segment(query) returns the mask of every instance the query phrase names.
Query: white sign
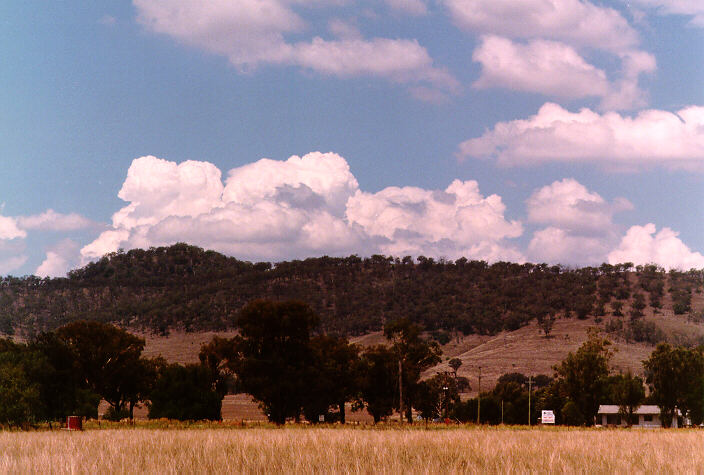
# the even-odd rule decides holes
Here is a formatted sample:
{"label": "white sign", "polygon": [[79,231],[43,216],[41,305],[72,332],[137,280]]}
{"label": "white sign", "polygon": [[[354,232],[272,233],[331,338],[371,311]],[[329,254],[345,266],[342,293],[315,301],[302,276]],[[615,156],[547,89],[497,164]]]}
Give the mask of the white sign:
{"label": "white sign", "polygon": [[325,420],[325,416],[323,415],[319,415],[319,422],[324,422]]}
{"label": "white sign", "polygon": [[541,420],[542,424],[555,424],[555,418],[554,414],[552,410],[542,410]]}

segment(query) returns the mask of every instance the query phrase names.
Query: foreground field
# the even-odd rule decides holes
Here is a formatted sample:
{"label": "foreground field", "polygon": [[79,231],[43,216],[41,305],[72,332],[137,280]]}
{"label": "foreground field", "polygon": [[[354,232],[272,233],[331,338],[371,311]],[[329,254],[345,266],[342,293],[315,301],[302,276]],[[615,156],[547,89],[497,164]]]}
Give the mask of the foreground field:
{"label": "foreground field", "polygon": [[81,433],[57,432],[0,432],[0,473],[301,473],[324,472],[363,473],[455,473],[459,472],[480,473],[550,472],[587,473],[698,473],[704,466],[704,431],[688,430],[597,430],[477,428],[397,429],[341,428],[272,428],[226,429],[203,428],[187,430],[127,429],[90,430]]}

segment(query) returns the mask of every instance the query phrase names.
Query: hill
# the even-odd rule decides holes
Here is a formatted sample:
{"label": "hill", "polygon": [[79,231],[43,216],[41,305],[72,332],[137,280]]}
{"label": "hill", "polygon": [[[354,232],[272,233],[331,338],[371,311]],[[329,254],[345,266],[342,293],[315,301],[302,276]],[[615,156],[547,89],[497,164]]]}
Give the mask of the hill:
{"label": "hill", "polygon": [[[460,259],[455,262],[422,257],[416,259],[379,256],[335,258],[325,257],[277,263],[250,263],[182,243],[173,246],[113,253],[72,272],[66,278],[6,277],[0,281],[0,331],[25,336],[52,329],[76,319],[95,319],[163,335],[173,331],[195,332],[232,330],[238,310],[251,299],[298,299],[307,302],[321,317],[321,331],[351,336],[379,331],[387,321],[405,317],[421,325],[443,344],[458,335],[493,335],[517,330],[536,321],[547,332],[557,319],[593,319],[608,330],[627,339],[652,343],[665,338],[699,338],[698,329],[693,337],[690,326],[702,320],[701,292],[704,285],[704,271],[668,272],[655,266],[607,265],[574,269],[543,264],[489,263]],[[681,317],[673,321],[669,315]]]}
{"label": "hill", "polygon": [[[145,356],[163,355],[167,360],[182,363],[195,362],[201,345],[216,335],[232,336],[237,312],[247,302],[257,298],[304,300],[321,316],[321,331],[344,335],[362,346],[384,343],[382,328],[385,322],[405,317],[424,326],[428,336],[441,343],[444,361],[426,372],[425,377],[448,369],[448,359],[455,357],[463,361],[458,373],[468,378],[475,394],[479,386],[478,375],[481,366],[481,389],[491,388],[504,373],[551,374],[553,366],[582,344],[589,328],[596,327],[608,333],[616,353],[612,364],[618,369],[642,373],[641,363],[659,340],[694,346],[704,341],[704,270],[666,272],[657,266],[607,265],[575,269],[541,264],[488,263],[480,261],[395,258],[382,256],[334,258],[326,257],[278,263],[251,263],[183,244],[165,247],[114,253],[58,279],[4,277],[0,282],[0,332],[26,338],[77,319],[94,319],[114,323],[146,338]],[[247,395],[229,396],[223,409],[229,418],[262,416]]]}

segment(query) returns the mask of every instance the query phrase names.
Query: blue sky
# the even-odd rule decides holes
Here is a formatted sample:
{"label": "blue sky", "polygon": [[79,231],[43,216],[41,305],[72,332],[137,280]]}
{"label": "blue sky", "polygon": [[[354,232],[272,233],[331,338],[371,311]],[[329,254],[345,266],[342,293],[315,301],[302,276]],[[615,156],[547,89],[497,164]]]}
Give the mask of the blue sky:
{"label": "blue sky", "polygon": [[0,274],[60,275],[109,251],[184,241],[250,260],[277,260],[319,255],[383,254],[548,262],[581,265],[612,261],[655,262],[665,267],[704,268],[704,6],[697,0],[582,1],[576,0],[273,0],[210,1],[137,0],[102,2],[5,2],[0,8],[0,157],[4,169],[0,176]]}

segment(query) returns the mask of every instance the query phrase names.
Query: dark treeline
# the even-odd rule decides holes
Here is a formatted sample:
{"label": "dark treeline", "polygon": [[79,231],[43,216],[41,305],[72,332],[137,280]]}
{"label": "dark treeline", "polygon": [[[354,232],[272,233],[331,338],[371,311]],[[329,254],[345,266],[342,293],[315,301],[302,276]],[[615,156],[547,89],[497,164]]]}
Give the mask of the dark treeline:
{"label": "dark treeline", "polygon": [[[144,340],[112,325],[94,321],[77,321],[38,336],[25,345],[6,339],[0,340],[0,425],[19,426],[63,420],[68,414],[96,418],[100,399],[110,404],[105,417],[114,420],[132,418],[135,405],[145,403],[149,409],[148,418],[166,418],[183,420],[220,419],[222,398],[229,391],[246,392],[254,397],[272,422],[282,425],[288,419],[345,423],[345,405],[352,402],[356,409],[366,408],[376,422],[403,408],[408,420],[412,420],[411,411],[428,398],[432,388],[437,388],[437,378],[428,383],[419,381],[422,371],[440,362],[440,350],[437,342],[424,340],[418,326],[404,319],[388,325],[385,330],[390,345],[372,347],[363,351],[343,338],[313,332],[319,329],[319,317],[305,304],[298,301],[279,302],[258,300],[246,305],[239,313],[235,323],[240,333],[232,339],[216,338],[201,348],[198,365],[167,364],[163,359],[143,358]],[[464,379],[454,375],[454,387]]]}
{"label": "dark treeline", "polygon": [[104,400],[110,405],[105,417],[112,420],[132,418],[135,404],[149,401],[149,416],[179,419],[219,419],[224,388],[218,384],[218,375],[203,365],[187,365],[169,364],[161,358],[151,359],[143,358],[144,340],[112,325],[93,321],[75,321],[51,332],[42,333],[27,343],[15,343],[8,339],[0,339],[0,426],[23,426],[44,422],[63,421],[68,414],[96,419],[100,400]]}
{"label": "dark treeline", "polygon": [[250,263],[184,244],[114,253],[69,273],[68,278],[6,277],[0,280],[0,333],[20,332],[30,337],[41,331],[49,331],[75,320],[96,320],[165,333],[174,328],[194,331],[231,329],[236,315],[247,302],[257,299],[285,300],[298,299],[309,303],[321,320],[321,331],[346,336],[381,330],[385,323],[405,318],[431,332],[442,342],[453,332],[491,334],[504,330],[514,330],[536,319],[548,334],[556,318],[614,317],[606,323],[611,331],[636,341],[658,341],[662,337],[651,323],[640,320],[646,306],[660,312],[666,292],[671,295],[675,314],[692,314],[691,293],[700,292],[704,281],[704,271],[667,272],[656,266],[608,265],[575,269],[543,264],[519,264],[500,262],[490,265],[482,261],[398,258],[380,256],[335,258],[325,257],[278,263]]}
{"label": "dark treeline", "polygon": [[96,418],[99,400],[109,403],[108,419],[132,418],[135,404],[144,403],[149,407],[149,417],[185,420],[220,419],[222,398],[229,391],[246,392],[256,400],[271,422],[282,425],[288,420],[316,422],[345,422],[348,402],[356,410],[366,409],[377,423],[397,411],[411,424],[416,416],[426,420],[444,419],[468,422],[520,424],[535,423],[540,409],[554,410],[557,424],[593,425],[599,404],[616,404],[628,421],[644,401],[659,405],[663,421],[668,424],[679,411],[696,425],[704,420],[704,350],[659,344],[643,365],[650,394],[646,400],[643,379],[629,374],[613,374],[608,366],[612,355],[609,342],[593,330],[584,344],[554,367],[554,376],[540,375],[532,379],[516,372],[502,376],[493,390],[463,402],[459,392],[470,388],[467,380],[456,373],[463,363],[457,358],[447,362],[452,371],[442,372],[421,381],[421,374],[441,361],[439,343],[425,338],[419,326],[404,318],[384,325],[387,344],[361,349],[344,338],[319,332],[320,318],[304,302],[256,300],[246,305],[236,317],[237,336],[228,339],[216,337],[200,349],[200,364],[182,365],[142,357],[144,340],[112,325],[91,321],[75,321],[51,332],[43,333],[24,345],[0,339],[0,426],[21,426],[62,420],[70,414]]}

